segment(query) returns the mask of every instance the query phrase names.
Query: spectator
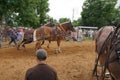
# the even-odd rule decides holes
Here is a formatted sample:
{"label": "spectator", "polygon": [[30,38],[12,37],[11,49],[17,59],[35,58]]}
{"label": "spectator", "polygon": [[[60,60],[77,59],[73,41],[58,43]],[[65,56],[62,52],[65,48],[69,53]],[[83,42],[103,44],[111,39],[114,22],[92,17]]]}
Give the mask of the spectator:
{"label": "spectator", "polygon": [[73,41],[77,41],[77,31],[71,33],[71,38],[72,36]]}
{"label": "spectator", "polygon": [[89,37],[93,39],[93,36],[94,32],[95,31],[91,30],[89,32]]}
{"label": "spectator", "polygon": [[17,47],[19,50],[20,45],[22,42],[24,37],[24,33],[22,29],[18,29],[17,36],[17,41],[18,47]]}
{"label": "spectator", "polygon": [[44,49],[40,49],[36,51],[36,59],[38,63],[36,66],[31,68],[27,70],[25,77],[25,80],[58,80],[56,71],[51,67],[49,65],[45,64],[45,61],[47,57],[47,53]]}
{"label": "spectator", "polygon": [[82,41],[83,40],[83,36],[82,29],[78,29],[77,32],[77,41]]}
{"label": "spectator", "polygon": [[9,43],[10,46],[13,41],[16,47],[17,45],[16,41],[17,37],[17,34],[15,30],[16,29],[12,29],[11,31],[10,29],[10,37],[11,39]]}

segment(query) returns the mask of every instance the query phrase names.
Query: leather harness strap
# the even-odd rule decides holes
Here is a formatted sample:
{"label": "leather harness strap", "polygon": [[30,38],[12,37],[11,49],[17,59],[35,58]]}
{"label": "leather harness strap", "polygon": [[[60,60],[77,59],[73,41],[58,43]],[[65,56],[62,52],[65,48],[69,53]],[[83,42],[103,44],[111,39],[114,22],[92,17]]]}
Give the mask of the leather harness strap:
{"label": "leather harness strap", "polygon": [[58,24],[57,27],[58,30],[63,31],[66,35],[66,32],[64,28],[63,28],[61,24]]}

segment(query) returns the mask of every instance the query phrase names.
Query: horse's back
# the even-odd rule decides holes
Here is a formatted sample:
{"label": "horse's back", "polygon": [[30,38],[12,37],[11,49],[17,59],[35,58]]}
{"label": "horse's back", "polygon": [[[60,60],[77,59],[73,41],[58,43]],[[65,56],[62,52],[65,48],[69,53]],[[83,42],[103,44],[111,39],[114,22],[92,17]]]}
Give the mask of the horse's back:
{"label": "horse's back", "polygon": [[36,35],[38,38],[45,37],[50,37],[53,29],[51,28],[53,27],[44,26],[43,27],[37,28],[36,31]]}
{"label": "horse's back", "polygon": [[113,26],[106,26],[98,30],[96,37],[97,36],[96,40],[97,50],[98,54],[99,53],[101,48],[103,45],[105,41],[109,35],[114,29]]}

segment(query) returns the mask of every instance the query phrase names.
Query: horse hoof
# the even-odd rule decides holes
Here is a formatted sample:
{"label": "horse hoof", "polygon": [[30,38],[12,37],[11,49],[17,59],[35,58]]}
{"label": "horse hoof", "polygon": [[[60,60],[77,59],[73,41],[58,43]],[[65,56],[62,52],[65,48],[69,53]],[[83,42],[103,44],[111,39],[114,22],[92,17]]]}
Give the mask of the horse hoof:
{"label": "horse hoof", "polygon": [[21,46],[25,48],[25,45],[23,45]]}
{"label": "horse hoof", "polygon": [[18,46],[17,45],[17,50],[20,50]]}
{"label": "horse hoof", "polygon": [[17,46],[17,50],[20,50],[19,46],[18,48]]}
{"label": "horse hoof", "polygon": [[49,46],[46,47],[49,48]]}
{"label": "horse hoof", "polygon": [[60,50],[56,49],[55,53],[57,54],[63,52]]}

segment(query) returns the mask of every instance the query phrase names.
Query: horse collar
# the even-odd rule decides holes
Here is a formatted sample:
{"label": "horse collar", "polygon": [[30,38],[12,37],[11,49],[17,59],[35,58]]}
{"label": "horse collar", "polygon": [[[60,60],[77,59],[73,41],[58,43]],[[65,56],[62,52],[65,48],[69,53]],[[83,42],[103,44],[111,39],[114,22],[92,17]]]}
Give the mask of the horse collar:
{"label": "horse collar", "polygon": [[59,30],[65,33],[66,33],[66,32],[62,25],[60,23],[57,28]]}

